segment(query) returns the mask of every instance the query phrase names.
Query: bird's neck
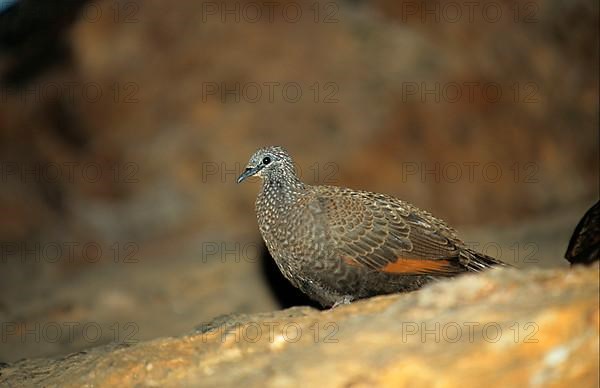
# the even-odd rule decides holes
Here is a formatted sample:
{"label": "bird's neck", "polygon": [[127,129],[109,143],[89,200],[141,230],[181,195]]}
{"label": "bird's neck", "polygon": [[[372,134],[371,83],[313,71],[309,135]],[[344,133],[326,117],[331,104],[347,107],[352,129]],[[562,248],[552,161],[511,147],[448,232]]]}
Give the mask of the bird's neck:
{"label": "bird's neck", "polygon": [[273,176],[265,177],[263,181],[262,194],[263,196],[268,198],[277,203],[288,204],[295,203],[306,190],[306,185],[302,182],[294,175],[292,176]]}

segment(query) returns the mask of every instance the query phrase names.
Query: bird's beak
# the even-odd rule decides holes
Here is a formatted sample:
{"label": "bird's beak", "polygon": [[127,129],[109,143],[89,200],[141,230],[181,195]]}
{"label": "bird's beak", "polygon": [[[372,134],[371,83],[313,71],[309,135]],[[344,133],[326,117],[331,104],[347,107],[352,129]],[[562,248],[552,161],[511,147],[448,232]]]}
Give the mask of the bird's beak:
{"label": "bird's beak", "polygon": [[248,177],[252,176],[258,172],[262,169],[262,165],[261,165],[251,168],[246,168],[242,174],[238,177],[237,182],[238,184],[242,182],[248,178]]}

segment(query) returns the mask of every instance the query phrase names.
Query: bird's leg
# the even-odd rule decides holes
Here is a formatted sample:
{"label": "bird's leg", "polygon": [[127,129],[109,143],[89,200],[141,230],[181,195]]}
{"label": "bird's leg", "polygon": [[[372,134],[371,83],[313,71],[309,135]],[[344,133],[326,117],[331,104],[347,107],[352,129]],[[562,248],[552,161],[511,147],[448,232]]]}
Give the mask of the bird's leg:
{"label": "bird's leg", "polygon": [[331,308],[331,309],[335,309],[335,308],[340,306],[341,305],[346,305],[351,303],[354,298],[350,295],[345,295],[340,299],[339,299],[335,302]]}

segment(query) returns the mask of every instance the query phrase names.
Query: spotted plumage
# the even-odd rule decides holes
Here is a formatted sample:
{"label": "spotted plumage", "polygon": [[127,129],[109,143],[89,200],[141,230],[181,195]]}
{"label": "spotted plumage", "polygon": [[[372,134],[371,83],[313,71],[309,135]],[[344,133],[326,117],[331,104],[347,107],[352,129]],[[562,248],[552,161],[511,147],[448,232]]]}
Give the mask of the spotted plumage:
{"label": "spotted plumage", "polygon": [[260,232],[279,269],[292,284],[325,307],[375,295],[414,290],[433,280],[472,271],[476,272],[502,263],[495,259],[469,249],[456,235],[454,230],[432,215],[396,198],[386,195],[332,186],[313,186],[301,182],[296,175],[291,157],[281,146],[260,149],[251,157],[247,167],[239,178],[238,183],[250,176],[256,175],[262,178],[262,186],[256,201],[256,210]]}

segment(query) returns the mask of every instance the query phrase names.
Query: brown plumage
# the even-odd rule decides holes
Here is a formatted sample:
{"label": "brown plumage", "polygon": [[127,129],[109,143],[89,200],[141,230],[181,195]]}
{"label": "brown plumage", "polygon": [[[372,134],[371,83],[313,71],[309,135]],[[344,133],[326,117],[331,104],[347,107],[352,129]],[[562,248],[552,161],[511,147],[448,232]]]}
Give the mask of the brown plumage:
{"label": "brown plumage", "polygon": [[259,150],[252,156],[246,169],[239,179],[238,183],[253,175],[261,176],[263,183],[255,204],[260,232],[272,256],[283,274],[290,282],[324,306],[329,306],[375,295],[414,290],[433,280],[472,271],[476,272],[502,263],[495,259],[469,249],[444,222],[405,202],[387,195],[330,186],[311,186],[300,181],[295,174],[292,159],[282,147],[267,147]]}

